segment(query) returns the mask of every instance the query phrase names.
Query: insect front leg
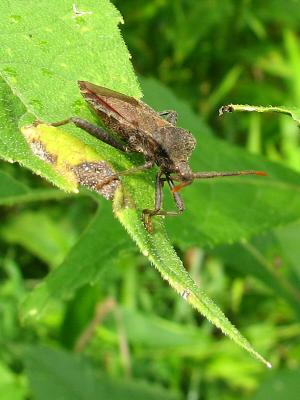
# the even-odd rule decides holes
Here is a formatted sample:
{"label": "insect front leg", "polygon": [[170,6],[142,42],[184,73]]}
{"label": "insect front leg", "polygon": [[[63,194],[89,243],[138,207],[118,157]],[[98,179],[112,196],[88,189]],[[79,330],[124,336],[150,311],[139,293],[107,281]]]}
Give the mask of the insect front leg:
{"label": "insect front leg", "polygon": [[176,111],[172,110],[166,110],[159,112],[160,117],[161,116],[165,116],[165,119],[173,125],[176,125],[178,117],[178,113]]}
{"label": "insect front leg", "polygon": [[152,217],[158,213],[161,209],[163,198],[163,191],[164,179],[161,178],[162,172],[158,172],[156,176],[155,197],[155,208],[154,210],[146,209],[143,210],[142,217],[144,224],[148,232],[152,233],[153,232],[152,223]]}
{"label": "insect front leg", "polygon": [[143,210],[143,220],[146,228],[148,232],[153,233],[152,220],[152,216],[176,216],[181,214],[184,210],[184,203],[179,193],[177,192],[172,193],[176,205],[178,209],[177,211],[169,211],[161,210],[163,198],[163,190],[162,192],[164,181],[166,180],[171,190],[173,189],[174,185],[173,180],[169,177],[163,178],[161,177],[162,173],[160,171],[156,177],[156,186],[155,205],[155,209],[152,210],[146,209]]}
{"label": "insect front leg", "polygon": [[117,141],[102,128],[89,122],[86,120],[76,117],[72,117],[67,119],[49,124],[50,125],[56,127],[71,123],[84,130],[93,136],[107,144],[124,152],[127,152],[127,149],[125,145]]}
{"label": "insect front leg", "polygon": [[182,214],[185,208],[183,200],[181,196],[178,192],[174,192],[173,189],[175,186],[172,179],[169,177],[168,176],[167,181],[173,196],[173,198],[178,209],[178,211],[177,212],[173,212],[173,214],[167,214],[170,215],[174,215],[174,216]]}

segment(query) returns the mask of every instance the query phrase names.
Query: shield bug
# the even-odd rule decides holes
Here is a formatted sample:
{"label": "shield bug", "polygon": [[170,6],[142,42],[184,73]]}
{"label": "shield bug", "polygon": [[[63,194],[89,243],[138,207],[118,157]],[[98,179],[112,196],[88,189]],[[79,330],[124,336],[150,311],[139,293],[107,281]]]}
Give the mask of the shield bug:
{"label": "shield bug", "polygon": [[[102,181],[101,185],[108,183],[122,175],[126,175],[149,169],[156,165],[159,169],[156,176],[156,186],[155,205],[153,209],[144,209],[142,216],[147,231],[152,232],[152,216],[175,216],[181,214],[184,210],[184,204],[179,192],[184,187],[191,184],[195,179],[204,179],[243,175],[267,175],[262,171],[247,170],[237,171],[225,171],[193,172],[188,162],[190,156],[196,145],[196,141],[192,134],[184,129],[176,127],[177,113],[172,110],[157,112],[143,102],[127,95],[84,81],[77,81],[83,97],[100,118],[109,131],[108,133],[102,128],[76,116],[50,124],[54,126],[60,126],[68,123],[72,123],[104,142],[124,152],[140,153],[144,155],[145,163],[141,166],[117,173]],[[176,211],[168,211],[162,210],[162,189],[166,181],[172,193],[177,209]],[[174,182],[179,182],[175,186]]]}

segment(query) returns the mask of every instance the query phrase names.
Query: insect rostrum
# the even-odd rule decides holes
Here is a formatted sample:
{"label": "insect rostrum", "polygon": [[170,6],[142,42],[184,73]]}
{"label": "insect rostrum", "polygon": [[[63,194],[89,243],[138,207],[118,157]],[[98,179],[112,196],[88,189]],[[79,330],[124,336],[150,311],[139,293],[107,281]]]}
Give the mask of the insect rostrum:
{"label": "insect rostrum", "polygon": [[[221,172],[212,171],[208,172],[193,172],[189,165],[188,160],[196,145],[196,141],[192,134],[184,129],[176,127],[177,113],[173,111],[157,112],[141,101],[134,98],[85,81],[78,81],[81,94],[101,119],[106,127],[116,135],[112,135],[99,126],[94,125],[87,121],[76,117],[72,117],[62,121],[52,123],[51,126],[59,126],[70,122],[106,143],[124,152],[143,153],[146,162],[141,166],[117,173],[102,181],[100,185],[106,184],[122,175],[131,174],[157,166],[159,170],[156,176],[156,192],[154,209],[144,209],[142,216],[146,228],[150,233],[152,230],[152,217],[157,215],[166,216],[174,216],[180,214],[184,211],[184,203],[178,191],[188,185],[196,179],[205,179],[218,177],[244,175],[267,175],[263,172],[250,170]],[[169,185],[178,211],[168,211],[162,210],[162,191],[165,181]],[[178,182],[177,186],[173,182]]]}

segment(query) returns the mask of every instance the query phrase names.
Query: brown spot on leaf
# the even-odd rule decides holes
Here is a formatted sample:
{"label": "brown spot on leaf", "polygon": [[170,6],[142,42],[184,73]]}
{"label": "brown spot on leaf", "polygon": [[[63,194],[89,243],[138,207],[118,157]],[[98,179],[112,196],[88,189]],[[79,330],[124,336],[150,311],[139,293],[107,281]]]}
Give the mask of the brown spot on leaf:
{"label": "brown spot on leaf", "polygon": [[42,142],[36,139],[31,139],[33,140],[29,142],[30,147],[33,153],[38,157],[44,161],[51,164],[55,164],[57,160],[57,156],[47,152]]}
{"label": "brown spot on leaf", "polygon": [[109,177],[115,175],[114,171],[112,169],[106,162],[102,161],[97,162],[85,162],[72,168],[80,184],[98,192],[100,194],[105,198],[109,200],[113,199],[115,192],[120,182],[117,178],[101,186],[101,183]]}

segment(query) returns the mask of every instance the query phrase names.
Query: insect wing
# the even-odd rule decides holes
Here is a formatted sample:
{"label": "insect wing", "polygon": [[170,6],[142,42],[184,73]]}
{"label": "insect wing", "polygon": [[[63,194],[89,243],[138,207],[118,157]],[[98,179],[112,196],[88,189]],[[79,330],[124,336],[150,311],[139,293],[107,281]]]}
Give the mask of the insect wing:
{"label": "insect wing", "polygon": [[86,81],[78,81],[78,84],[83,95],[86,93],[90,92],[101,98],[113,99],[111,98],[118,99],[118,100],[124,102],[131,104],[137,107],[139,104],[138,100],[134,98],[107,88],[100,86],[94,84]]}
{"label": "insect wing", "polygon": [[166,124],[166,121],[161,118],[153,109],[141,101],[134,98],[107,88],[103,87],[84,81],[79,81],[78,83],[82,94],[86,100],[100,117],[105,120],[106,117],[112,117],[119,123],[131,128],[140,130],[151,135],[151,132],[155,130],[162,125]]}
{"label": "insect wing", "polygon": [[85,99],[100,116],[104,114],[114,117],[118,120],[123,120],[131,124],[136,125],[136,121],[137,109],[141,107],[141,103],[134,98],[107,88],[96,85],[89,82],[83,81],[78,81],[79,88],[82,94]]}

